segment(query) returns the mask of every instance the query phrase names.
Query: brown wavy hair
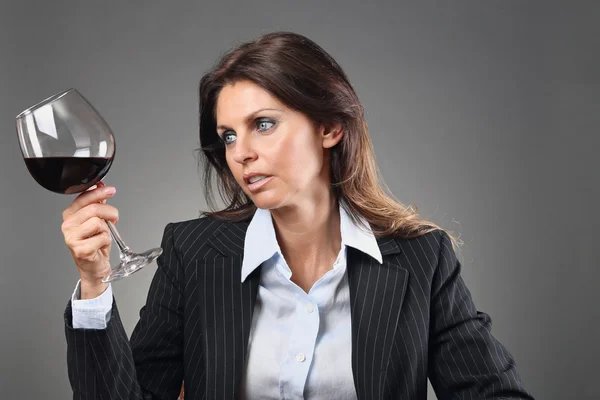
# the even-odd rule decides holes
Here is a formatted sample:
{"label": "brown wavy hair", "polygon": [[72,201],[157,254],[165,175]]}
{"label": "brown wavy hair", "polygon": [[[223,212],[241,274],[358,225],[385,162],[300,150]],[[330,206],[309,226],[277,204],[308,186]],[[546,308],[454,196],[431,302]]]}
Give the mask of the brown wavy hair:
{"label": "brown wavy hair", "polygon": [[[225,85],[242,80],[250,81],[264,89],[288,107],[302,113],[318,125],[336,123],[342,124],[344,134],[339,143],[330,149],[331,184],[335,197],[355,222],[360,214],[369,224],[377,237],[390,236],[411,238],[442,229],[438,225],[420,218],[416,207],[404,205],[396,199],[380,177],[365,117],[364,109],[345,73],[335,60],[323,49],[313,41],[299,34],[288,32],[273,32],[241,44],[224,54],[212,69],[202,77],[199,87],[199,133],[202,158],[200,166],[203,170],[206,202],[212,211],[201,213],[205,216],[232,222],[249,221],[257,208],[235,180],[226,162],[225,149],[221,139],[217,135],[215,106],[220,91]],[[224,209],[216,210],[212,183],[217,183],[219,195],[226,205]],[[455,248],[461,244],[461,240],[447,232]]]}

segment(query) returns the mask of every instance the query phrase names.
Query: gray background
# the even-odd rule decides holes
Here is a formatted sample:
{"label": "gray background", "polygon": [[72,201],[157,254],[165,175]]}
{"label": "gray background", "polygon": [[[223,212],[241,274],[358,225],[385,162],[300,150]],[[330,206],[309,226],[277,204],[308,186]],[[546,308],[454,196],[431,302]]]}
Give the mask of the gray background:
{"label": "gray background", "polygon": [[[416,204],[423,216],[459,234],[466,243],[461,254],[465,277],[479,308],[493,316],[493,332],[513,353],[528,388],[540,399],[600,399],[597,362],[600,351],[599,262],[593,247],[598,240],[599,166],[591,160],[597,155],[600,114],[599,3],[531,1],[390,2],[369,5],[327,1],[184,2],[39,2],[17,0],[0,3],[0,236],[0,398],[69,398],[62,313],[78,277],[60,231],[61,211],[75,198],[46,192],[31,179],[21,158],[13,118],[24,108],[60,90],[74,86],[92,101],[111,125],[116,135],[118,154],[105,182],[118,188],[112,204],[120,209],[120,233],[135,251],[158,245],[167,222],[193,218],[205,207],[194,151],[197,146],[197,82],[219,55],[234,44],[273,30],[290,30],[310,36],[332,54],[346,70],[366,108],[373,141],[384,179],[401,202]],[[133,330],[156,264],[113,286],[127,331]]]}

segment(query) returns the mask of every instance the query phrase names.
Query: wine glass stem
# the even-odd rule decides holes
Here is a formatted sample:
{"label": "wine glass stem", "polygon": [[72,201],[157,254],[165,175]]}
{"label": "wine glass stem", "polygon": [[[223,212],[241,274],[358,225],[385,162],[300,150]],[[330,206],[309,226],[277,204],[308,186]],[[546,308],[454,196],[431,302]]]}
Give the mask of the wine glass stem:
{"label": "wine glass stem", "polygon": [[124,242],[121,238],[116,228],[112,222],[106,221],[113,239],[116,243],[119,249],[119,253],[121,261],[126,261],[130,259],[131,252],[128,246]]}

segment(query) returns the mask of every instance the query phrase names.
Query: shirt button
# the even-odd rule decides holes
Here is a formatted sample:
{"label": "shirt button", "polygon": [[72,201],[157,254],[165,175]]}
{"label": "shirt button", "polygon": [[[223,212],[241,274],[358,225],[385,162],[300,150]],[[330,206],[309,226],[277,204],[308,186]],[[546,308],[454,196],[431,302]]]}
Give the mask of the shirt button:
{"label": "shirt button", "polygon": [[305,355],[302,353],[298,353],[296,357],[297,362],[303,362],[305,359]]}
{"label": "shirt button", "polygon": [[308,304],[307,306],[306,304],[306,310],[308,313],[312,313],[314,309],[314,306],[312,304]]}

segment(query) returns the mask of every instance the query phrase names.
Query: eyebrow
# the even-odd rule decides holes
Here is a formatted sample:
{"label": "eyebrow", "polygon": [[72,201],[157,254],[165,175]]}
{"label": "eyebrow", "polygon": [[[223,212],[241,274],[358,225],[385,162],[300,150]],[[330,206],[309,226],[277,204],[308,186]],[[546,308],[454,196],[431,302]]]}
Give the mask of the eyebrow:
{"label": "eyebrow", "polygon": [[[285,110],[274,108],[261,108],[247,115],[244,119],[245,122],[248,123],[254,119],[256,115],[257,114],[263,111],[275,111],[282,112]],[[233,129],[228,126],[219,124],[216,129],[219,130],[221,129],[226,130],[231,130]]]}

